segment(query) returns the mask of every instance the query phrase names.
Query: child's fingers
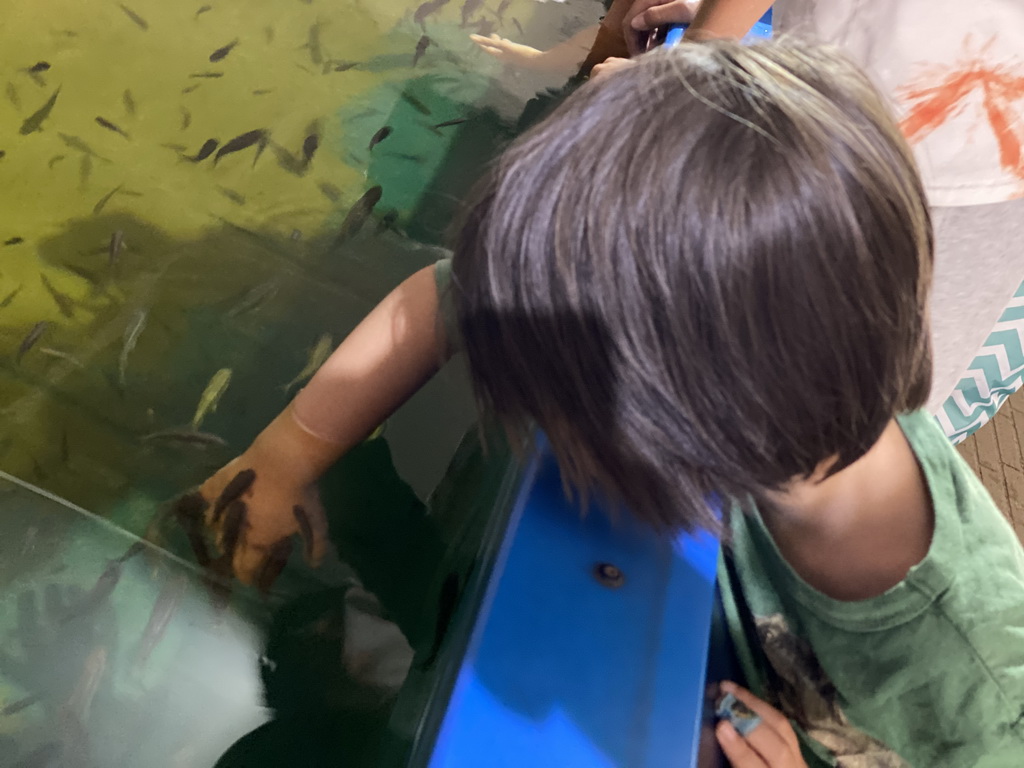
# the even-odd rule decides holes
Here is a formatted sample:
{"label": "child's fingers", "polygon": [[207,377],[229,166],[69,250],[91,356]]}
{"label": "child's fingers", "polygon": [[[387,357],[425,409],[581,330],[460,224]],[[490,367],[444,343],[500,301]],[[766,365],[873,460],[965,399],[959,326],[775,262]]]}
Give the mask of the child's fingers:
{"label": "child's fingers", "polygon": [[[768,725],[771,730],[779,734],[792,749],[799,754],[799,744],[797,738],[789,721],[784,714],[746,689],[731,682],[727,681],[721,684],[721,690],[726,693],[731,693],[741,702],[761,718],[763,722]],[[761,728],[755,728],[751,735]]]}
{"label": "child's fingers", "polygon": [[769,768],[769,764],[763,760],[729,722],[722,720],[716,727],[716,737],[732,768]]}

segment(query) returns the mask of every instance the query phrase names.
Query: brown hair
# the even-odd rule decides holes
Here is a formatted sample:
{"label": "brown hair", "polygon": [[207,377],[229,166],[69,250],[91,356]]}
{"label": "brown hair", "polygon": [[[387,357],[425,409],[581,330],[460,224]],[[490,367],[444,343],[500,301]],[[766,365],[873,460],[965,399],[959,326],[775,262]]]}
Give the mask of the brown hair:
{"label": "brown hair", "polygon": [[479,402],[520,432],[533,421],[546,431],[568,481],[583,492],[597,487],[660,527],[716,526],[705,499],[713,493],[742,505],[836,457],[831,473],[850,465],[869,449],[895,414],[922,406],[930,386],[931,364],[926,311],[933,241],[927,206],[911,154],[882,100],[861,72],[834,49],[783,42],[746,46],[718,40],[657,51],[602,82],[588,84],[506,151],[486,178],[460,234],[453,261],[453,287],[459,327]]}

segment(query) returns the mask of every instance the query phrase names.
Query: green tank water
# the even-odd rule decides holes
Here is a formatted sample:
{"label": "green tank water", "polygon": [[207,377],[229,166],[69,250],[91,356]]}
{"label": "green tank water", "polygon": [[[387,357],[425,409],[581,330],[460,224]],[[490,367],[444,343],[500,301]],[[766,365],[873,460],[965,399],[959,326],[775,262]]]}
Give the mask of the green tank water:
{"label": "green tank water", "polygon": [[[286,403],[318,361],[403,277],[441,257],[462,202],[488,161],[514,136],[528,98],[565,77],[512,70],[476,48],[468,34],[498,34],[545,49],[597,20],[601,3],[489,0],[359,3],[348,0],[219,0],[169,3],[158,0],[40,0],[7,4],[0,24],[0,532],[0,766],[401,765],[409,754],[451,649],[444,634],[460,597],[480,576],[501,517],[494,513],[515,474],[500,449],[483,458],[476,445],[469,388],[458,365],[450,366],[330,473],[323,490],[331,515],[333,547],[324,567],[311,572],[294,559],[270,597],[243,591],[196,569],[183,534],[161,516],[168,502],[235,456]],[[377,660],[356,675],[352,658]]]}

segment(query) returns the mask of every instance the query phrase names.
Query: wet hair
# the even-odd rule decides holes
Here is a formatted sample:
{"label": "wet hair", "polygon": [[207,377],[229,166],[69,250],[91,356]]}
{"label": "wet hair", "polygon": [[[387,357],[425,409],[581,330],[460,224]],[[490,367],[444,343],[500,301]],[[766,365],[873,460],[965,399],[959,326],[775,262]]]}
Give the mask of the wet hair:
{"label": "wet hair", "polygon": [[932,232],[926,201],[912,155],[880,96],[860,71],[836,49],[782,42],[746,46],[718,40],[657,51],[601,82],[587,84],[503,154],[483,182],[459,236],[453,260],[453,290],[459,330],[479,403],[514,432],[526,433],[534,422],[546,432],[568,484],[585,493],[597,488],[658,528],[716,527],[708,495],[743,505],[764,502],[766,492],[810,475],[831,459],[830,475],[865,455],[895,414],[923,406],[930,387],[931,363],[926,310],[932,265]]}

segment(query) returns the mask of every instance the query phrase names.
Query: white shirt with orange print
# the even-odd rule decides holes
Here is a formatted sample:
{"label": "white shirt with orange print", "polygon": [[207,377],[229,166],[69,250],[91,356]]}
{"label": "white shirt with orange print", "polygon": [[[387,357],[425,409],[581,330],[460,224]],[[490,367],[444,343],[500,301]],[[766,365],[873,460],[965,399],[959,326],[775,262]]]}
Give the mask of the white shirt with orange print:
{"label": "white shirt with orange print", "polygon": [[915,150],[932,206],[979,205],[1024,197],[1024,0],[777,0],[774,21],[776,30],[841,46],[867,70],[881,90],[892,98],[903,130]]}

